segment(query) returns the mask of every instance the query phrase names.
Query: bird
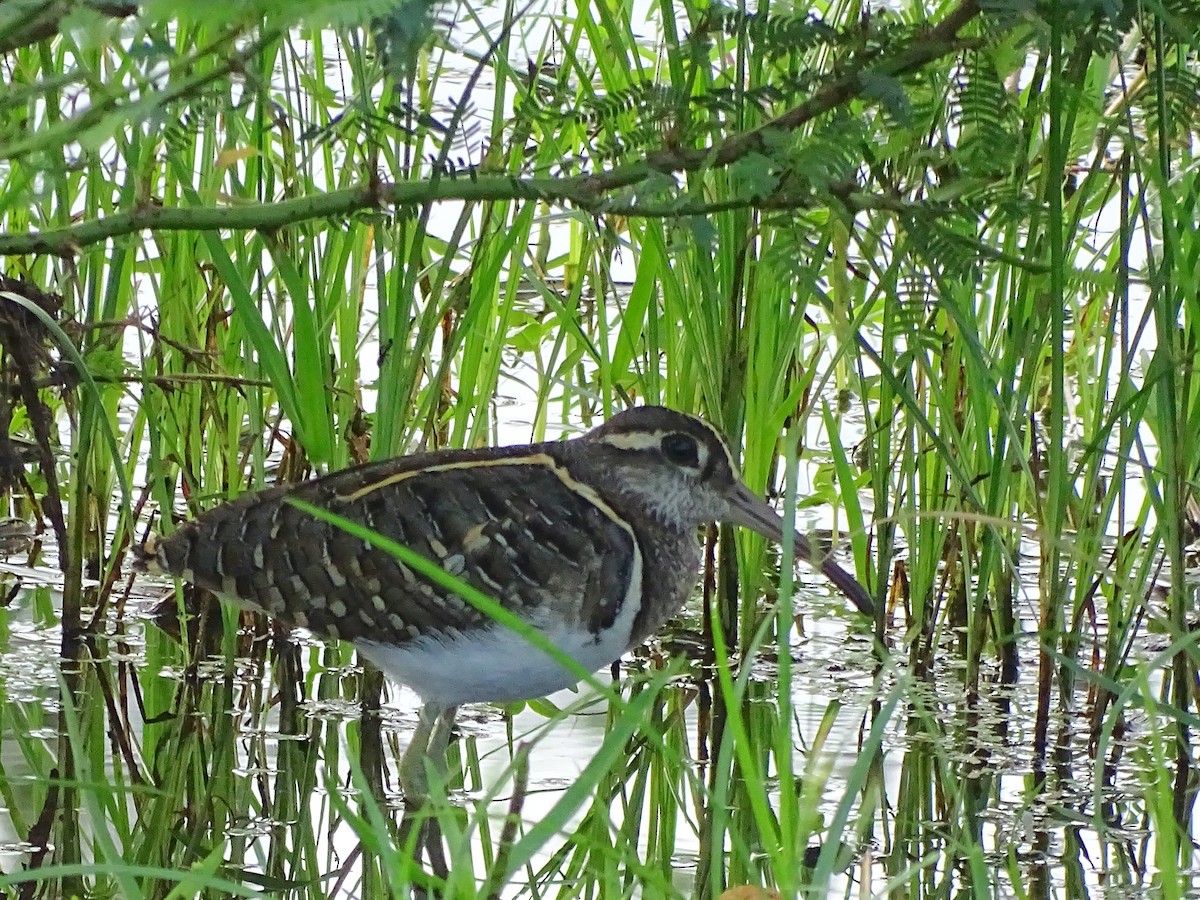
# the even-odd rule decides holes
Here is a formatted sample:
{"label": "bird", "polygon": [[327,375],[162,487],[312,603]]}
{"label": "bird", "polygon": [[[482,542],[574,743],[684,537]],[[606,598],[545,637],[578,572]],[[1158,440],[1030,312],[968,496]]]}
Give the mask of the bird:
{"label": "bird", "polygon": [[[134,548],[134,569],[177,577],[226,599],[324,637],[345,640],[389,678],[411,688],[422,701],[417,727],[400,763],[399,778],[406,802],[422,803],[428,793],[426,760],[439,767],[459,705],[532,700],[576,684],[579,670],[596,671],[642,643],[678,612],[695,587],[701,566],[700,527],[716,521],[742,525],[776,542],[784,541],[784,519],[741,481],[730,449],[718,430],[700,418],[665,407],[645,405],[628,409],[572,439],[513,446],[432,451],[363,464],[309,480],[244,494]],[[301,507],[306,504],[400,544],[498,602],[579,666],[573,670],[442,583],[429,578],[377,544]],[[874,600],[860,582],[794,532],[794,554],[820,570],[865,615],[874,617]]]}

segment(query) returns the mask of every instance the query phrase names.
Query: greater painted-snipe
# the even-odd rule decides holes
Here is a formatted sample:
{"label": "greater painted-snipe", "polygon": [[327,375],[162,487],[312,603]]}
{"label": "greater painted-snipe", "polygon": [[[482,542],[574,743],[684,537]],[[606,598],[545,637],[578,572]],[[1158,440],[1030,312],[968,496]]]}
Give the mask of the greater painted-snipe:
{"label": "greater painted-snipe", "polygon": [[[705,421],[665,408],[648,406],[627,410],[574,440],[508,447],[441,451],[370,463],[303,483],[248,494],[205,513],[166,537],[153,537],[136,550],[136,567],[169,573],[236,602],[318,634],[346,640],[388,676],[412,688],[424,702],[418,728],[401,763],[401,784],[409,800],[425,796],[425,756],[439,761],[459,704],[533,699],[569,686],[578,679],[563,665],[459,596],[414,572],[391,554],[288,502],[302,500],[399,542],[494,598],[590,672],[607,665],[650,636],[679,609],[695,586],[701,561],[698,528],[715,520],[743,525],[779,543],[784,538],[782,517],[741,483],[724,439]],[[818,567],[863,613],[872,614],[872,598],[859,582],[797,534],[793,538],[796,555]]]}

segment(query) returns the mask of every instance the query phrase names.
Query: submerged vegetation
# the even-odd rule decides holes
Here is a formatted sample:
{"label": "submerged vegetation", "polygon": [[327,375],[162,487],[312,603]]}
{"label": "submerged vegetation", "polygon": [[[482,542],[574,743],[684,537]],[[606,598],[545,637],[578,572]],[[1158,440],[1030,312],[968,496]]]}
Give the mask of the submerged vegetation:
{"label": "submerged vegetation", "polygon": [[[1200,446],[1200,170],[1196,158],[1200,15],[1193,3],[954,1],[886,10],[853,3],[749,10],[685,2],[434,7],[377,3],[196,5],[0,4],[0,485],[5,489],[0,621],[0,886],[11,896],[339,896],[717,897],[741,884],[812,896],[1004,897],[1194,895],[1200,692],[1195,554]],[[345,646],[317,643],[188,590],[129,577],[130,544],[250,488],[417,449],[539,440],[586,426],[636,401],[701,412],[732,437],[748,485],[774,494],[804,528],[818,509],[881,610],[872,630],[797,582],[792,566],[755,536],[713,531],[694,616],[624,663],[617,689],[522,711],[471,710],[451,748],[452,798],[436,810],[448,864],[419,866],[398,830],[394,769],[416,714]],[[590,729],[577,765],[550,771],[547,751],[572,728]]]}

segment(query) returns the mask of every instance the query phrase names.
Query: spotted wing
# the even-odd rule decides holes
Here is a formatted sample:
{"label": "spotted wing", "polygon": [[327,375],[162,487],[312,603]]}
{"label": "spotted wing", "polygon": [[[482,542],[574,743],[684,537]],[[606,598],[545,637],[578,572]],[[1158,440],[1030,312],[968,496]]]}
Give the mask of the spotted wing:
{"label": "spotted wing", "polygon": [[640,557],[632,530],[591,490],[574,482],[562,467],[546,454],[505,458],[457,460],[405,471],[383,463],[336,474],[307,484],[245,496],[206,513],[142,550],[155,567],[264,611],[276,618],[336,637],[402,644],[417,637],[489,627],[491,621],[464,599],[416,573],[389,554],[331,524],[312,517],[287,501],[294,497],[323,508],[407,546],[500,602],[504,607],[535,622],[549,616],[593,633],[614,623],[632,580],[640,578]]}

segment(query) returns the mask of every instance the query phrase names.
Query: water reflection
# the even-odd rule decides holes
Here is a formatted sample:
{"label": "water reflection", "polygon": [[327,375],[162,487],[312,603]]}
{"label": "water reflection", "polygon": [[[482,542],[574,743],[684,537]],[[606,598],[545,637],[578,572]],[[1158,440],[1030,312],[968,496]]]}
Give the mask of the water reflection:
{"label": "water reflection", "polygon": [[[50,586],[27,589],[1,615],[0,687],[6,695],[0,761],[6,810],[0,817],[0,861],[7,871],[81,861],[104,868],[116,859],[185,873],[203,859],[218,860],[213,877],[287,896],[337,884],[342,896],[359,896],[393,865],[373,795],[393,827],[403,806],[393,773],[416,720],[416,696],[365,676],[349,653],[217,607],[207,610],[183,647],[144,618],[153,604],[135,597],[121,618],[109,613],[103,636],[62,644]],[[1170,812],[1171,785],[1153,784],[1148,773],[1163,771],[1176,752],[1144,694],[1137,709],[1099,713],[1099,690],[1054,697],[1047,762],[1039,774],[1032,729],[1038,688],[1034,621],[1024,621],[1015,656],[1025,663],[1015,684],[992,658],[965,663],[955,647],[965,636],[951,632],[914,668],[911,645],[884,666],[877,681],[870,637],[842,615],[840,601],[806,588],[800,599],[801,618],[790,636],[793,795],[820,797],[814,812],[829,826],[846,797],[869,816],[870,864],[865,873],[839,845],[829,852],[833,891],[853,891],[856,879],[879,891],[888,882],[912,896],[934,896],[987,884],[992,896],[1141,896],[1155,867],[1154,818]],[[695,880],[713,864],[706,842],[716,738],[711,717],[718,681],[695,640],[700,622],[693,617],[663,642],[675,652],[636,653],[620,674],[623,689],[670,664],[669,683],[646,709],[651,741],[634,732],[598,795],[578,804],[511,883],[550,886],[594,856],[580,833],[633,843],[646,869],[617,878],[645,897],[652,892],[705,893]],[[463,710],[452,750],[452,799],[461,811],[446,839],[468,841],[477,881],[491,871],[514,802],[513,759],[517,747],[528,747],[527,779],[519,795],[520,835],[562,811],[558,804],[593,764],[615,721],[606,703],[564,691],[549,700],[565,712],[551,718],[530,707],[509,716],[489,705]],[[770,735],[778,712],[778,644],[766,644],[732,671],[747,676],[740,714],[748,734]],[[754,811],[736,785],[725,785],[733,880],[768,884],[768,849],[754,847]],[[853,781],[865,735],[887,696],[900,701],[885,725],[884,754],[865,784]],[[756,745],[751,756],[766,767],[769,809],[784,808],[776,763]],[[1139,647],[1148,656],[1163,649],[1163,637],[1148,634]],[[816,863],[822,835],[796,851]]]}

